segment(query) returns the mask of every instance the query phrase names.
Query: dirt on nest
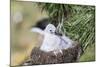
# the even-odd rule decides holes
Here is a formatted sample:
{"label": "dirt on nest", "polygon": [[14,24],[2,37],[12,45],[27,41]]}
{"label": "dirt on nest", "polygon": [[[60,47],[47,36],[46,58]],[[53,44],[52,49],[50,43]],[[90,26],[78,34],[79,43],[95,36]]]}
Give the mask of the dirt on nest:
{"label": "dirt on nest", "polygon": [[62,50],[63,54],[59,53],[56,55],[53,53],[53,51],[47,53],[42,51],[38,48],[35,48],[33,49],[31,54],[30,57],[31,60],[25,62],[23,65],[34,65],[47,64],[54,64],[65,63],[69,63],[76,62],[78,60],[80,53],[80,48],[79,44],[75,45],[74,47],[66,49],[67,50]]}

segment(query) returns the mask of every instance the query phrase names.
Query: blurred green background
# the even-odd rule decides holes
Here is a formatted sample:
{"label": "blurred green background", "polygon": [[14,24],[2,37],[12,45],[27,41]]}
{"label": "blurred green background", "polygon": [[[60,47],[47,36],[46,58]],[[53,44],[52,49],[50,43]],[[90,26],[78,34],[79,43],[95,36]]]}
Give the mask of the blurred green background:
{"label": "blurred green background", "polygon": [[[25,2],[13,0],[11,0],[11,65],[18,65],[25,61],[28,57],[29,56],[32,49],[33,48],[36,46],[39,46],[40,42],[41,44],[41,40],[43,37],[35,33],[31,33],[30,30],[31,26],[35,25],[37,21],[42,19],[44,18],[53,17],[50,19],[59,19],[61,15],[63,16],[65,20],[64,21],[64,26],[63,26],[65,30],[65,34],[66,34],[72,39],[79,42],[82,47],[83,51],[84,51],[81,56],[79,60],[80,61],[94,61],[95,59],[95,8],[94,6],[82,5],[75,5],[65,4],[64,7],[66,8],[62,8],[62,4],[57,4],[43,3],[29,2]],[[57,16],[57,18],[53,18],[56,16]],[[44,10],[42,9],[43,7],[44,9]],[[67,10],[67,15],[66,13]]]}

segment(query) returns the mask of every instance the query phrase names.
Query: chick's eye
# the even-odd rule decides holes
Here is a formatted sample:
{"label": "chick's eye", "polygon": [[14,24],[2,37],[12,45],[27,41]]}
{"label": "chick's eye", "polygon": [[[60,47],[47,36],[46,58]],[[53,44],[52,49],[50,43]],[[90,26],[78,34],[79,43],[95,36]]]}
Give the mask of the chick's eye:
{"label": "chick's eye", "polygon": [[51,29],[50,31],[52,31]]}

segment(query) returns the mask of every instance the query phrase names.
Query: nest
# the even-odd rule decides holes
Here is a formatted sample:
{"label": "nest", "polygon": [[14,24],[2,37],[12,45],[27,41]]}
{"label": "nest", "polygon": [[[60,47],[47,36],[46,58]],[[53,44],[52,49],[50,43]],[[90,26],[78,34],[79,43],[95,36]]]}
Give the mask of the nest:
{"label": "nest", "polygon": [[30,58],[31,59],[27,61],[22,64],[23,65],[35,65],[48,64],[55,64],[64,63],[68,63],[77,62],[79,58],[81,51],[80,52],[81,48],[80,50],[80,45],[76,43],[72,45],[75,46],[61,51],[64,53],[60,54],[62,53],[58,53],[56,56],[53,52],[54,51],[49,52],[45,52],[41,51],[39,47],[34,48],[31,53]]}

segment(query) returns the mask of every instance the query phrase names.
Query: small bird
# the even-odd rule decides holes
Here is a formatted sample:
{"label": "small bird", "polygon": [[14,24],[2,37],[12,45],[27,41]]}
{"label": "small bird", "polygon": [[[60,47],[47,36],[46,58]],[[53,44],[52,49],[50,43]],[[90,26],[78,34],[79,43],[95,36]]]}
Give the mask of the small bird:
{"label": "small bird", "polygon": [[46,52],[47,52],[54,51],[52,52],[56,55],[59,53],[64,54],[62,53],[62,49],[66,49],[70,47],[72,47],[72,40],[67,37],[64,35],[60,36],[62,35],[58,35],[54,34],[56,33],[56,27],[52,24],[49,23],[49,25],[48,23],[44,30],[38,27],[33,27],[31,30],[31,32],[35,32],[39,33],[39,34],[44,36],[44,37],[41,47],[40,45],[40,50]]}

